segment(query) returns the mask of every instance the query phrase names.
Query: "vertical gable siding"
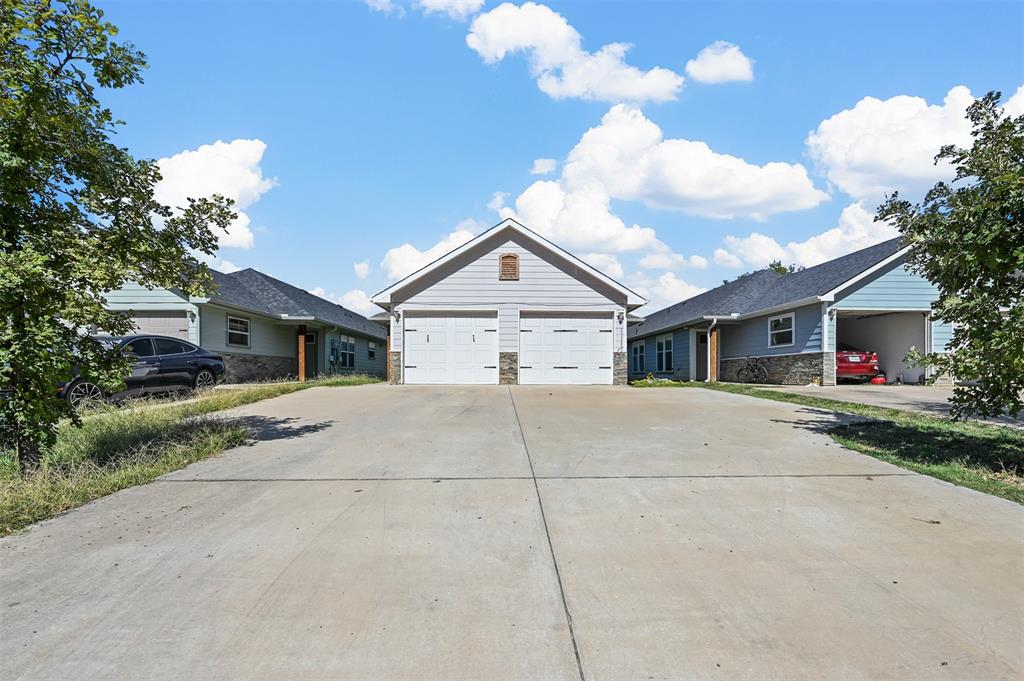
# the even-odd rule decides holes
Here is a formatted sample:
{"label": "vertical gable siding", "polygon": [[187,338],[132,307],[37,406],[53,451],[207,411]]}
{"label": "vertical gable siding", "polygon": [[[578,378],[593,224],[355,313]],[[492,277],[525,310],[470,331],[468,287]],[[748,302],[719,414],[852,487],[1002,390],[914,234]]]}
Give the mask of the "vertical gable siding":
{"label": "vertical gable siding", "polygon": [[838,309],[855,310],[928,310],[937,296],[937,289],[933,284],[901,264],[893,269],[875,277],[867,283],[839,293],[833,307]]}
{"label": "vertical gable siding", "polygon": [[768,320],[784,313],[777,313],[750,319],[735,325],[727,324],[720,324],[721,359],[752,356],[780,355],[822,351],[822,322],[821,307],[818,303],[794,309],[794,344],[790,346],[773,348],[769,346],[769,327]]}
{"label": "vertical gable siding", "polygon": [[[428,306],[439,309],[498,310],[499,350],[503,352],[519,352],[519,310],[549,310],[566,309],[607,311],[610,319],[613,311],[623,308],[625,300],[615,300],[611,291],[606,294],[587,284],[593,277],[584,271],[573,272],[560,267],[515,239],[511,238],[482,254],[471,254],[455,261],[446,269],[447,273],[428,283],[423,288],[396,292],[395,299],[399,305]],[[498,257],[506,252],[519,255],[520,277],[518,281],[501,281],[498,277]],[[623,347],[623,325],[614,323],[615,350]]]}

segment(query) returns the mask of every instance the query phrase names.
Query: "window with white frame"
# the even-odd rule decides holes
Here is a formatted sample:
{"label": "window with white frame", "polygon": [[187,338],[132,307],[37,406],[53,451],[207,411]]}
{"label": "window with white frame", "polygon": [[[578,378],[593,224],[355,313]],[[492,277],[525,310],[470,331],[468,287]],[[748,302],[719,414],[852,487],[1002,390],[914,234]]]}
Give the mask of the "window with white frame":
{"label": "window with white frame", "polygon": [[227,316],[227,345],[250,348],[250,320],[246,318]]}
{"label": "window with white frame", "polygon": [[633,373],[641,373],[645,371],[645,342],[634,343],[632,350]]}
{"label": "window with white frame", "polygon": [[671,334],[658,336],[656,340],[657,364],[657,372],[669,372],[673,370],[673,339]]}
{"label": "window with white frame", "polygon": [[377,344],[373,341],[368,341],[368,359],[372,360],[375,359]]}
{"label": "window with white frame", "polygon": [[769,319],[769,343],[770,347],[780,347],[789,346],[794,344],[794,313],[773,317]]}
{"label": "window with white frame", "polygon": [[355,368],[355,338],[350,336],[342,335],[340,338],[340,366],[343,368]]}

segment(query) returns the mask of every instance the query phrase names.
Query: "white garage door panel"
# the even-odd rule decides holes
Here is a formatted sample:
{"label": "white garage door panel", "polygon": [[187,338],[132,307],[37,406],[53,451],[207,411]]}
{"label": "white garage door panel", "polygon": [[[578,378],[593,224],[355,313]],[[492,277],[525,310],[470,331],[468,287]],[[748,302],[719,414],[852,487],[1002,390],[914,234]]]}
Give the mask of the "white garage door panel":
{"label": "white garage door panel", "polygon": [[612,351],[613,339],[611,314],[605,313],[586,315],[544,316],[524,313],[520,320],[520,384],[612,384]]}
{"label": "white garage door panel", "polygon": [[188,320],[184,311],[163,311],[143,312],[135,312],[132,318],[138,330],[137,333],[169,336],[188,340]]}
{"label": "white garage door panel", "polygon": [[404,339],[405,346],[404,382],[410,384],[496,384],[498,380],[498,339],[496,314],[417,315],[406,313]]}

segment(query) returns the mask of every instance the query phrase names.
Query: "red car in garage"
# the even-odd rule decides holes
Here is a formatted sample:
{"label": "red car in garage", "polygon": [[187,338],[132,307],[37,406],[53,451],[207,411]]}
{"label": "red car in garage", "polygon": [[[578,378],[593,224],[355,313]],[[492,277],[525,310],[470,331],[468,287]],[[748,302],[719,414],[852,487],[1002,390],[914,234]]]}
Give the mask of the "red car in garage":
{"label": "red car in garage", "polygon": [[837,380],[841,379],[867,381],[877,376],[882,375],[879,366],[879,359],[877,353],[870,351],[863,351],[846,344],[841,343],[837,345],[836,360],[836,376]]}

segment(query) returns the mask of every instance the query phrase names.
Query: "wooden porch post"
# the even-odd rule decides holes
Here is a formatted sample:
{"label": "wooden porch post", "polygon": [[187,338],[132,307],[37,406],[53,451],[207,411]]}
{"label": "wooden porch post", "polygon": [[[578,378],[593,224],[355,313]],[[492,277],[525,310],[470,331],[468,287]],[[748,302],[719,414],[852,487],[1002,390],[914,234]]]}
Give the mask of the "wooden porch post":
{"label": "wooden porch post", "polygon": [[719,379],[719,328],[716,326],[710,330],[709,337],[710,353],[709,380],[716,383]]}
{"label": "wooden porch post", "polygon": [[300,325],[298,328],[297,339],[298,377],[299,382],[305,382],[306,378],[305,373],[306,369],[305,350],[305,341],[306,329],[305,325]]}
{"label": "wooden porch post", "polygon": [[386,374],[386,380],[387,384],[391,384],[391,371],[390,350],[391,344],[390,321],[386,328],[386,341],[384,350],[385,354]]}

